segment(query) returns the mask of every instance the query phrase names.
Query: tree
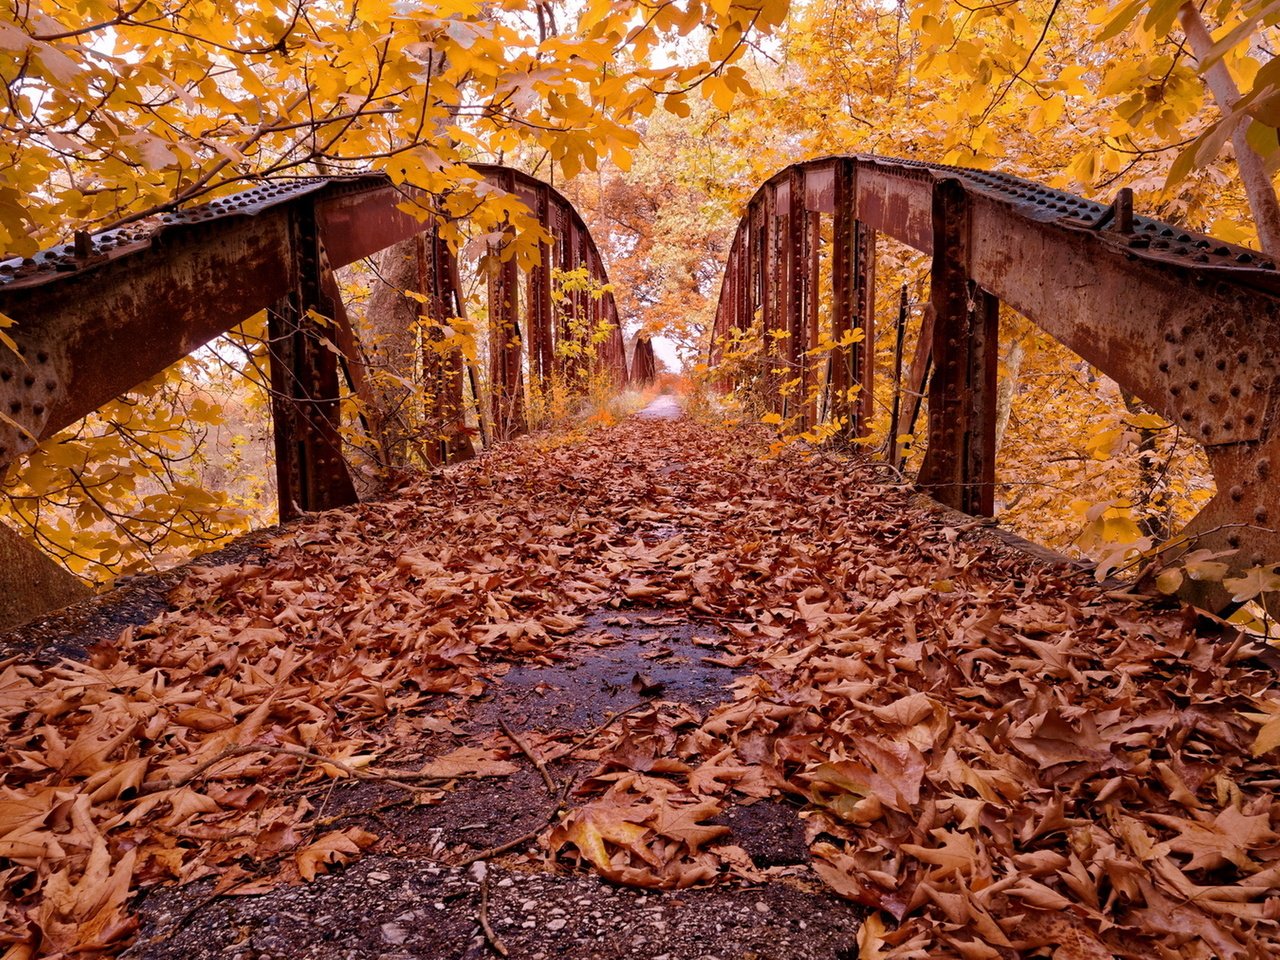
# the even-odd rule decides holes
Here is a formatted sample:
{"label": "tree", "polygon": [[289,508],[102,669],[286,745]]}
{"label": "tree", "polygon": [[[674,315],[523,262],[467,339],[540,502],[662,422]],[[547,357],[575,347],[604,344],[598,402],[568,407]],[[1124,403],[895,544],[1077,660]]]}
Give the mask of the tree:
{"label": "tree", "polygon": [[699,358],[716,305],[721,275],[736,217],[734,202],[742,188],[734,176],[742,159],[727,141],[722,112],[711,103],[703,101],[656,113],[636,126],[643,139],[628,170],[606,163],[596,175],[579,177],[566,186],[567,194],[586,218],[606,258],[622,318],[627,327],[644,335],[661,335],[673,342],[688,367]]}

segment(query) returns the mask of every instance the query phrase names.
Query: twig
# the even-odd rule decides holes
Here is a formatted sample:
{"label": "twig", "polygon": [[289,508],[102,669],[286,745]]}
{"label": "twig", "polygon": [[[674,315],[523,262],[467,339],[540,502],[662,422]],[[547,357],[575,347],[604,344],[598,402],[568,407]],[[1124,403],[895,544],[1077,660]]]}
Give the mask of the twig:
{"label": "twig", "polygon": [[401,808],[411,801],[405,800],[385,803],[367,810],[354,810],[310,821],[311,826],[327,827],[344,820],[362,817],[370,817],[376,820],[384,826],[388,826],[387,821],[381,816],[382,812]]}
{"label": "twig", "polygon": [[589,732],[587,736],[581,740],[565,754],[556,759],[567,760],[572,758],[589,744],[601,733],[620,719],[644,707],[651,705],[649,701],[640,701],[618,712]]}
{"label": "twig", "polygon": [[559,788],[549,772],[543,760],[535,754],[519,734],[512,730],[505,720],[500,717],[499,724],[506,735],[520,750],[536,768],[542,777],[549,793],[552,797],[556,796]]}
{"label": "twig", "polygon": [[[555,801],[545,815],[535,827],[519,836],[503,843],[469,855],[451,864],[455,867],[465,867],[483,860],[486,861],[520,847],[539,836],[546,827],[552,823],[571,790],[573,780],[567,780],[552,797]],[[611,725],[623,717],[649,704],[646,700],[634,704],[615,714],[592,730],[559,759],[569,759]]]}
{"label": "twig", "polygon": [[457,867],[465,867],[477,862],[487,860],[511,851],[538,837],[541,833],[554,819],[556,814],[559,810],[561,804],[557,802],[551,808],[546,816],[541,820],[537,826],[516,838],[506,842],[469,855],[450,865]]}
{"label": "twig", "polygon": [[480,886],[480,902],[478,914],[478,919],[487,941],[494,951],[502,957],[508,956],[508,949],[491,925],[488,914],[489,886],[489,878],[487,864],[482,861],[477,861],[472,872],[476,875]]}
{"label": "twig", "polygon": [[229,747],[200,764],[186,776],[143,784],[140,793],[147,794],[181,788],[204,775],[212,767],[226,759],[256,753],[289,756],[324,764],[336,768],[353,779],[382,782],[416,792],[422,790],[425,783],[443,784],[451,780],[470,778],[463,774],[446,777],[416,773],[412,771],[379,771],[358,769],[338,760],[300,748],[265,744],[252,744]]}

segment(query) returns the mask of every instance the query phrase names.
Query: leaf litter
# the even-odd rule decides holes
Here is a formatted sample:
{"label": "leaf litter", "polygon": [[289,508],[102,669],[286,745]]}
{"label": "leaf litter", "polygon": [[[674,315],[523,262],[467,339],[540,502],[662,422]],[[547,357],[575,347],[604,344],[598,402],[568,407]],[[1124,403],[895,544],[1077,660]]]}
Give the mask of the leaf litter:
{"label": "leaf litter", "polygon": [[[735,805],[786,801],[802,808],[813,871],[831,890],[871,911],[858,936],[863,957],[1266,957],[1280,952],[1279,691],[1247,645],[1210,636],[1189,614],[1105,591],[1073,571],[1037,562],[882,479],[875,466],[795,448],[765,459],[758,433],[681,421],[635,421],[585,436],[525,439],[482,459],[421,478],[389,500],[314,516],[283,530],[262,559],[191,570],[170,596],[171,610],[91,650],[86,662],[0,661],[0,878],[6,891],[0,928],[6,958],[119,953],[135,930],[130,900],[145,887],[216,877],[216,892],[247,893],[310,880],[358,857],[378,839],[367,829],[324,824],[322,798],[338,784],[367,778],[397,785],[425,805],[440,801],[461,779],[504,778],[535,754],[564,788],[531,852],[550,870],[590,870],[617,884],[662,889],[761,880],[769,872],[735,842],[724,812]],[[592,733],[554,727],[512,739],[495,730],[426,758],[404,746],[404,727],[446,733],[514,667],[557,663],[594,643],[576,636],[596,611],[658,607],[654,625],[698,624],[712,663],[748,668],[717,705],[683,704],[640,680],[648,704]],[[586,759],[592,768],[575,780],[564,769]]]}

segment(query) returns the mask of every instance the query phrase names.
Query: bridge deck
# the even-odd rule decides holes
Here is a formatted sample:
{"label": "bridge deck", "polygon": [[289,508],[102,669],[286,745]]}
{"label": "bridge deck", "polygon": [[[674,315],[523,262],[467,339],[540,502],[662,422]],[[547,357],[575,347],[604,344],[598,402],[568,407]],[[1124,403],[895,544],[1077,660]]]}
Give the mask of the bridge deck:
{"label": "bridge deck", "polygon": [[[1178,612],[1101,589],[1080,572],[1030,556],[913,494],[877,466],[791,450],[763,460],[761,433],[651,417],[574,438],[528,437],[414,483],[392,499],[306,517],[237,559],[191,568],[150,621],[67,661],[75,646],[46,625],[40,648],[0,664],[4,743],[0,833],[29,843],[7,876],[6,932],[49,950],[127,939],[133,917],[142,925],[132,956],[481,956],[480,913],[514,957],[850,957],[860,919],[931,956],[1027,954],[1046,944],[1074,944],[1080,955],[1273,955],[1279,866],[1276,752],[1252,757],[1259,713],[1280,716],[1276,679],[1241,647],[1195,632]],[[194,883],[134,899],[139,887],[177,877]]]}

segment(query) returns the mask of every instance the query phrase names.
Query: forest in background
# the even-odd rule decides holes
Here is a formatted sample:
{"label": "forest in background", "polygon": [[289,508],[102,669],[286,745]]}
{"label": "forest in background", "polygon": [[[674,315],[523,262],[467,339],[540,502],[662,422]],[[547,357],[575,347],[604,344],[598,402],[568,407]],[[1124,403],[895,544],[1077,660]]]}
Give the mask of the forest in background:
{"label": "forest in background", "polygon": [[[24,256],[82,229],[98,229],[226,194],[266,178],[375,169],[442,194],[474,216],[443,221],[457,246],[521,215],[499,197],[476,195],[467,162],[503,162],[548,180],[576,203],[601,248],[627,332],[670,342],[695,387],[727,249],[744,203],[766,178],[792,162],[833,153],[866,152],[1003,170],[1107,201],[1122,186],[1132,187],[1141,211],[1236,242],[1258,245],[1270,222],[1237,158],[1248,152],[1270,182],[1276,163],[1280,71],[1271,52],[1277,12],[1267,3],[1069,2],[718,2],[358,4],[247,2],[233,24],[214,3],[95,2],[14,6],[0,25],[0,64],[7,78],[0,226],[7,252]],[[40,447],[8,472],[0,505],[4,518],[83,579],[102,583],[210,548],[275,517],[261,321],[249,324]],[[1179,431],[1007,309],[1003,318],[999,520],[1032,538],[1120,569],[1194,513],[1214,492],[1203,459]],[[893,351],[888,332],[905,288],[910,337],[928,298],[928,262],[881,240],[876,355],[884,367]],[[374,305],[387,265],[368,264],[349,271],[346,291],[372,351],[385,336]],[[371,484],[387,471],[424,464],[412,450],[358,452]],[[544,423],[580,416],[592,397],[548,397],[536,419]],[[484,337],[455,324],[473,360],[483,361]],[[883,416],[867,446],[883,450],[888,426]],[[388,342],[387,377],[402,377]],[[724,415],[760,418],[747,404]],[[1223,70],[1236,93],[1222,96]],[[1213,32],[1197,50],[1196,30]]]}

